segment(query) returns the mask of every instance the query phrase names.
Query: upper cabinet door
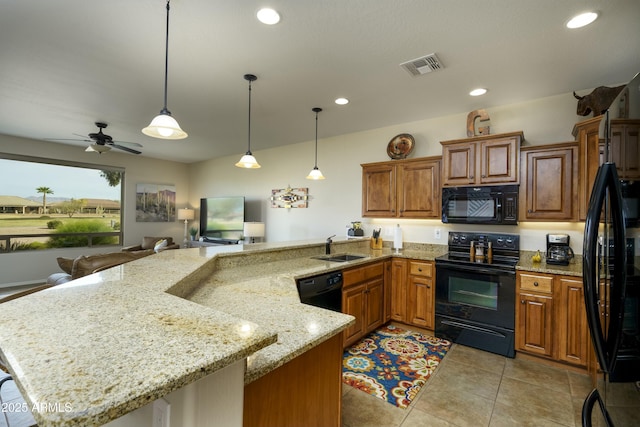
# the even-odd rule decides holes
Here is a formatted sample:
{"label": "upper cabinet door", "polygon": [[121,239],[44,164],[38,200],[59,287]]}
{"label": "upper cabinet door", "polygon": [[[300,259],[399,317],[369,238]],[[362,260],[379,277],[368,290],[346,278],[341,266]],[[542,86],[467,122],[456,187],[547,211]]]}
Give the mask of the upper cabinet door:
{"label": "upper cabinet door", "polygon": [[471,138],[441,142],[443,149],[443,186],[493,185],[498,184],[518,184],[520,178],[518,169],[520,152],[520,146],[524,139],[523,133],[521,131],[511,133],[495,135],[488,135]]}
{"label": "upper cabinet door", "polygon": [[395,166],[390,163],[383,163],[381,164],[363,165],[362,174],[362,183],[363,187],[362,198],[362,217],[396,217],[396,171]]}
{"label": "upper cabinet door", "polygon": [[471,185],[475,183],[476,151],[476,144],[471,142],[456,143],[458,144],[443,145],[443,184],[449,186]]}
{"label": "upper cabinet door", "polygon": [[440,160],[429,161],[409,162],[397,165],[398,187],[397,191],[398,205],[398,216],[406,218],[441,218],[441,207]]}
{"label": "upper cabinet door", "polygon": [[517,165],[520,143],[519,138],[514,137],[483,141],[480,142],[480,183],[484,184],[503,183],[513,183],[518,181],[518,169]]}
{"label": "upper cabinet door", "polygon": [[520,217],[521,221],[552,220],[573,221],[577,219],[577,201],[575,196],[577,191],[578,163],[578,143],[530,147],[522,151],[522,184],[520,188]]}

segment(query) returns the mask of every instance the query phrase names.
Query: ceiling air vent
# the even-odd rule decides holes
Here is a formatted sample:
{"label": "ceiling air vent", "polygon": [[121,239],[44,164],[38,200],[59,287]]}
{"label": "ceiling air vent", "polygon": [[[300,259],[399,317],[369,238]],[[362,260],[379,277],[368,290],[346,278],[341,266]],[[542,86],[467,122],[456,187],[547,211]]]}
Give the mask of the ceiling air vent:
{"label": "ceiling air vent", "polygon": [[440,61],[434,52],[434,54],[427,55],[401,64],[399,65],[406,70],[413,76],[417,76],[426,74],[431,72],[440,70],[444,68],[444,67]]}

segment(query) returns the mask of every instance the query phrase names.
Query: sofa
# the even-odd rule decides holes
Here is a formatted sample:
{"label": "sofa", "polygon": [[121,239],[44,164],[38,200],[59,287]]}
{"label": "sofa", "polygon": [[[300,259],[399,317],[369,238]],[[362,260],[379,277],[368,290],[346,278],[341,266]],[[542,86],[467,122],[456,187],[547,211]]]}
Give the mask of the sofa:
{"label": "sofa", "polygon": [[53,286],[57,285],[109,268],[137,259],[151,255],[155,253],[153,249],[130,252],[118,252],[90,255],[89,256],[83,255],[73,258],[57,257],[58,264],[63,271],[62,273],[53,273],[47,279],[46,283]]}
{"label": "sofa", "polygon": [[144,236],[141,243],[137,245],[124,247],[122,249],[123,252],[131,252],[143,250],[147,250],[152,249],[157,252],[164,250],[173,249],[179,249],[180,245],[174,242],[172,237],[158,237]]}
{"label": "sofa", "polygon": [[145,236],[139,245],[124,247],[118,252],[90,255],[89,256],[83,255],[73,258],[57,257],[58,266],[64,271],[61,273],[53,273],[47,278],[46,285],[51,286],[57,285],[94,273],[147,256],[164,250],[180,248],[180,245],[174,243],[172,237],[157,237]]}

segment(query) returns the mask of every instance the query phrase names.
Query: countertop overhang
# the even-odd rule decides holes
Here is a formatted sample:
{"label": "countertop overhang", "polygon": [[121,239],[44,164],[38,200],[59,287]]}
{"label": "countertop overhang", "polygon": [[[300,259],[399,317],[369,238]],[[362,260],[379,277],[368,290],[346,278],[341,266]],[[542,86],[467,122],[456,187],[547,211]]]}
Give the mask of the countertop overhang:
{"label": "countertop overhang", "polygon": [[[49,426],[92,426],[106,423],[240,360],[247,359],[245,385],[261,377],[353,324],[354,317],[302,304],[299,299],[295,283],[297,279],[395,257],[432,261],[448,249],[442,245],[410,245],[398,253],[389,248],[370,250],[368,240],[334,242],[334,252],[364,254],[366,258],[348,262],[328,262],[313,257],[324,252],[324,242],[269,243],[228,247],[206,247],[166,251],[75,280],[68,283],[4,303],[0,328],[0,352],[30,407],[45,405],[63,410],[33,413],[39,424]],[[545,264],[531,266],[525,261],[518,269],[537,271]],[[576,267],[566,269],[566,273],[577,274]]]}

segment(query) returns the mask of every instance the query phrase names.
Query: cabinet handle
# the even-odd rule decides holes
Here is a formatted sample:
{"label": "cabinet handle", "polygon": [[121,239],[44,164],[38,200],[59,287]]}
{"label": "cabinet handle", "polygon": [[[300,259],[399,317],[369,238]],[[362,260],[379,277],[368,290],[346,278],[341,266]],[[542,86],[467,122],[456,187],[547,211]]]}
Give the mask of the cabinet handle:
{"label": "cabinet handle", "polygon": [[525,300],[521,300],[521,304],[525,304]]}
{"label": "cabinet handle", "polygon": [[423,271],[422,268],[418,268],[418,271],[421,272]]}
{"label": "cabinet handle", "polygon": [[426,285],[426,288],[429,289],[431,288],[431,285]]}
{"label": "cabinet handle", "polygon": [[485,178],[486,178],[486,176],[484,174],[480,177]]}
{"label": "cabinet handle", "polygon": [[472,175],[471,174],[469,178],[472,179],[475,177]]}
{"label": "cabinet handle", "polygon": [[533,284],[535,287],[539,286],[538,282],[534,282]]}

